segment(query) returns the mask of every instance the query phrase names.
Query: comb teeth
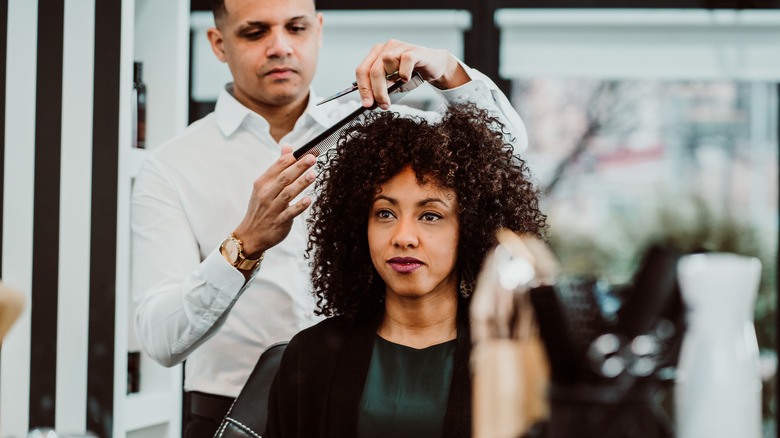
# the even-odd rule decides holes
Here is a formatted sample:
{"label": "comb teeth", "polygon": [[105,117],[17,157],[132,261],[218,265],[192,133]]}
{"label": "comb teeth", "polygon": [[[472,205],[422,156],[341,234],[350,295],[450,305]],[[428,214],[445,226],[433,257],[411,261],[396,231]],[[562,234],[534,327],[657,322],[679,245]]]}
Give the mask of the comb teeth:
{"label": "comb teeth", "polygon": [[[343,132],[350,126],[350,122],[354,122],[360,114],[370,109],[362,106],[357,109],[336,123],[296,150],[293,154],[296,160],[300,160],[300,158],[309,153],[312,153],[316,156],[337,145],[338,140]],[[392,85],[388,89],[389,95],[392,103],[395,103],[424,82],[422,78],[419,74],[415,73],[406,83],[399,81]]]}
{"label": "comb teeth", "polygon": [[317,155],[336,145],[341,134],[358,116],[368,109],[362,106],[327,129],[298,149],[294,151],[294,157],[298,160],[305,155],[311,153]]}
{"label": "comb teeth", "polygon": [[317,156],[336,146],[341,135],[351,124],[347,124],[340,129],[338,129],[326,138],[319,142],[311,148],[308,152],[302,155],[311,154]]}

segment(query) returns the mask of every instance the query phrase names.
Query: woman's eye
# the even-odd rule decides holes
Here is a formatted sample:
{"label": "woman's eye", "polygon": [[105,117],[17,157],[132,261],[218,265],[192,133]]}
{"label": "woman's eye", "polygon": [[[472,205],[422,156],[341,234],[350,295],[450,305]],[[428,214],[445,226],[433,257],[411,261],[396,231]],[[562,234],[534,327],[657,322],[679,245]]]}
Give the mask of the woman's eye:
{"label": "woman's eye", "polygon": [[380,219],[388,219],[393,217],[392,213],[390,211],[386,210],[380,210],[376,213],[376,217]]}
{"label": "woman's eye", "polygon": [[422,220],[429,222],[434,222],[442,218],[443,217],[439,215],[434,213],[424,213],[421,217]]}

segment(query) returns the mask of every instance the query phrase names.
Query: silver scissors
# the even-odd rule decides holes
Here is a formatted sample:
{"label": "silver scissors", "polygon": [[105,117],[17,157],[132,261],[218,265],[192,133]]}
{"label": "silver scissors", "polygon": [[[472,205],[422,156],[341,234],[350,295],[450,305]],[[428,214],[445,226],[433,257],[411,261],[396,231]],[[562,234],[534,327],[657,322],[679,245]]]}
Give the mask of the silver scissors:
{"label": "silver scissors", "polygon": [[[356,81],[351,84],[351,86],[323,100],[315,105],[320,105],[330,101],[341,97],[345,95],[353,92],[359,88]],[[386,77],[388,80],[397,76],[399,72],[395,70],[395,72],[387,74]]]}

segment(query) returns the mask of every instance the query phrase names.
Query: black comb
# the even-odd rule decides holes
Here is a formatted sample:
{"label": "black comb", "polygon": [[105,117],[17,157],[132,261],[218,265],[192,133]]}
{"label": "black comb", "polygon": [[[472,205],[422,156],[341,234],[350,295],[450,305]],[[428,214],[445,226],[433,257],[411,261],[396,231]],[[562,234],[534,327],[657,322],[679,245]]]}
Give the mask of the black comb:
{"label": "black comb", "polygon": [[[292,153],[297,160],[308,153],[312,153],[318,155],[327,150],[335,146],[343,131],[347,129],[364,111],[371,110],[376,108],[376,104],[370,108],[361,106],[357,109],[330,127],[296,150]],[[409,92],[416,88],[424,82],[423,78],[417,73],[414,73],[408,82],[404,82],[399,80],[388,88],[388,93],[392,103],[395,103],[403,97]]]}

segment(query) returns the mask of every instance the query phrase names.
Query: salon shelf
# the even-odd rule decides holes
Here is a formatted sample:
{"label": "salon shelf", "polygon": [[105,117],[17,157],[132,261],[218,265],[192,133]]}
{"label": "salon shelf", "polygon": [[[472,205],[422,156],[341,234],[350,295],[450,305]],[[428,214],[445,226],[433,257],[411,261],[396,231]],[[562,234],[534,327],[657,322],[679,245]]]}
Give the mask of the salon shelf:
{"label": "salon shelf", "polygon": [[125,412],[125,430],[129,432],[169,422],[170,418],[171,407],[175,402],[174,398],[170,392],[161,392],[129,394],[126,399]]}
{"label": "salon shelf", "polygon": [[121,158],[123,171],[129,176],[133,178],[136,176],[142,164],[151,151],[144,149],[130,148],[122,151],[122,156]]}
{"label": "salon shelf", "polygon": [[[135,309],[131,294],[132,249],[131,234],[131,203],[133,183],[143,163],[155,148],[182,131],[187,126],[188,98],[189,44],[190,35],[189,0],[176,0],[160,2],[155,0],[133,0],[122,3],[122,70],[125,74],[121,94],[119,158],[118,156],[116,310],[113,438],[179,438],[181,434],[182,404],[182,365],[165,368],[142,353],[140,359],[140,392],[127,395],[127,352],[140,349],[134,333],[133,315]],[[133,66],[134,62],[143,62],[144,82],[148,90],[146,113],[146,150],[131,147],[131,91]]]}

